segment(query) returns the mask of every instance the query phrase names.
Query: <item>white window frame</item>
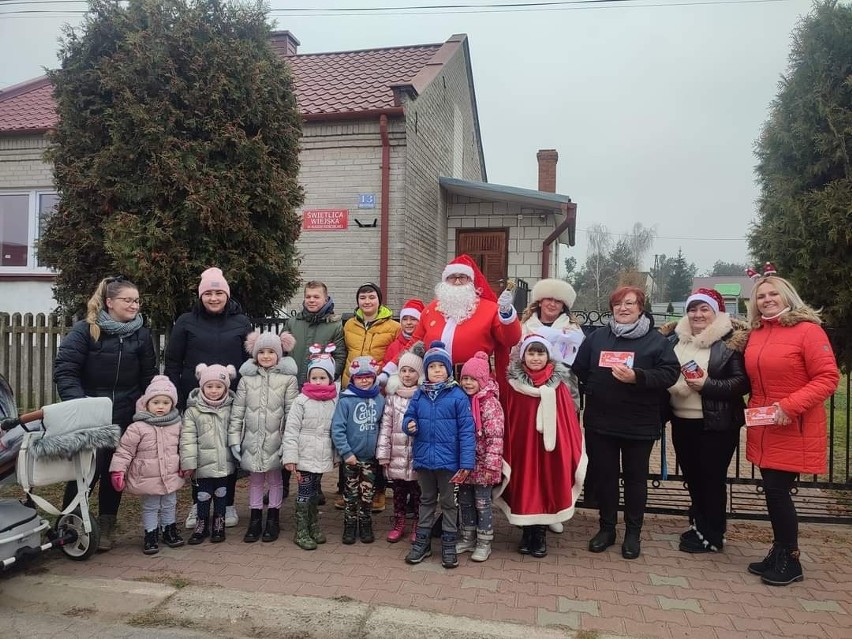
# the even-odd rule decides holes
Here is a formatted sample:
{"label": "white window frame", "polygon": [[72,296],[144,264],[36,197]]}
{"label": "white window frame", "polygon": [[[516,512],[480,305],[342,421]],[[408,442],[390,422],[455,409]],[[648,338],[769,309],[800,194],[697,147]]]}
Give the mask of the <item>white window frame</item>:
{"label": "white window frame", "polygon": [[38,232],[38,209],[40,197],[46,195],[58,195],[57,190],[47,188],[26,190],[17,189],[13,190],[0,190],[0,196],[18,196],[23,195],[28,196],[28,233],[27,242],[28,246],[26,266],[0,266],[0,275],[29,274],[51,274],[56,272],[47,266],[38,266],[36,254],[36,239]]}

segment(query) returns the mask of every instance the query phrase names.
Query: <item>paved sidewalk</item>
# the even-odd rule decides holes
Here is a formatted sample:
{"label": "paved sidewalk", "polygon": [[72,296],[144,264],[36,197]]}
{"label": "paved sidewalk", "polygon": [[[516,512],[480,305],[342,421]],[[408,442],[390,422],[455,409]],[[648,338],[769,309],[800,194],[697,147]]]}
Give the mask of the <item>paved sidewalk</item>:
{"label": "paved sidewalk", "polygon": [[[342,513],[329,505],[321,509],[321,521],[330,541],[315,551],[303,551],[293,544],[293,496],[283,503],[283,536],[275,543],[242,543],[247,511],[244,491],[237,497],[242,525],[229,529],[226,543],[164,550],[151,558],[141,553],[141,534],[126,532],[115,549],[84,562],[72,562],[59,555],[45,564],[48,571],[56,575],[173,581],[177,578],[194,586],[213,585],[235,590],[306,596],[408,608],[473,618],[635,637],[726,639],[733,636],[760,639],[788,637],[852,638],[852,531],[848,526],[801,525],[801,544],[805,581],[782,589],[766,586],[746,571],[746,564],[764,557],[772,535],[768,524],[732,520],[724,553],[712,555],[688,555],[677,551],[678,534],[685,528],[685,519],[648,515],[643,535],[642,556],[630,562],[620,556],[620,543],[598,556],[586,550],[587,541],[597,529],[596,512],[580,510],[561,535],[548,533],[549,555],[541,561],[515,553],[519,532],[497,514],[495,550],[488,562],[476,564],[465,554],[456,570],[443,570],[437,554],[414,568],[403,563],[408,543],[390,544],[383,539],[391,524],[388,512],[376,516],[377,543],[345,546],[340,543]],[[124,522],[124,529],[135,528],[132,522]]]}

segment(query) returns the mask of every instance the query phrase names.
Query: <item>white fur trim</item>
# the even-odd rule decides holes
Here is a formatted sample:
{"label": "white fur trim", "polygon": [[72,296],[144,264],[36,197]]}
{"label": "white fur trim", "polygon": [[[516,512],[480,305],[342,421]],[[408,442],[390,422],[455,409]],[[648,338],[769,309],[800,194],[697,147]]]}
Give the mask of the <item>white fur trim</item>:
{"label": "white fur trim", "polygon": [[687,309],[692,302],[698,301],[706,303],[712,308],[717,315],[720,311],[719,306],[717,301],[708,295],[701,293],[696,293],[689,296],[686,301],[684,308]]}
{"label": "white fur trim", "polygon": [[545,346],[549,358],[552,358],[552,345],[546,337],[536,334],[529,334],[521,343],[519,353],[519,357],[522,361],[526,351],[526,350],[532,343],[539,343]]}
{"label": "white fur trim", "polygon": [[403,308],[400,312],[400,319],[407,317],[413,317],[419,320],[422,314],[417,310],[413,308]]}
{"label": "white fur trim", "polygon": [[505,325],[509,325],[514,323],[517,318],[517,312],[515,308],[511,307],[512,312],[508,317],[504,317],[498,310],[498,318],[501,324]]}
{"label": "white fur trim", "polygon": [[445,344],[445,350],[449,353],[451,363],[453,359],[453,346],[454,336],[458,323],[453,319],[447,318],[445,324],[441,337],[441,341]]}
{"label": "white fur trim", "polygon": [[446,281],[450,275],[460,274],[468,276],[473,282],[474,278],[474,271],[469,265],[458,263],[447,264],[442,273],[442,281]]}
{"label": "white fur trim", "polygon": [[531,294],[531,298],[532,302],[537,302],[544,298],[551,298],[559,300],[566,304],[569,308],[573,307],[577,294],[571,285],[566,281],[554,278],[542,279],[534,285]]}

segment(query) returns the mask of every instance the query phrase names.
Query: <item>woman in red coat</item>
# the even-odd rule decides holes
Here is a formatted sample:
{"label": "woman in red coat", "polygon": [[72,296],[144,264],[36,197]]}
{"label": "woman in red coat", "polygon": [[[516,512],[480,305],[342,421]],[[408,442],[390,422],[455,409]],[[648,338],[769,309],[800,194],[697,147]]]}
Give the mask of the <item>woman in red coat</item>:
{"label": "woman in red coat", "polygon": [[838,387],[839,373],[833,352],[817,312],[806,305],[788,281],[771,274],[758,278],[749,303],[749,318],[752,330],[745,352],[746,370],[751,383],[749,408],[774,407],[775,423],[767,426],[750,426],[747,433],[747,458],[761,470],[768,511],[774,534],[774,544],[765,560],[748,565],[749,572],[761,576],[763,582],[772,585],[786,585],[804,579],[799,559],[797,514],[790,492],[799,473],[816,474],[825,472],[827,447],[825,401]]}

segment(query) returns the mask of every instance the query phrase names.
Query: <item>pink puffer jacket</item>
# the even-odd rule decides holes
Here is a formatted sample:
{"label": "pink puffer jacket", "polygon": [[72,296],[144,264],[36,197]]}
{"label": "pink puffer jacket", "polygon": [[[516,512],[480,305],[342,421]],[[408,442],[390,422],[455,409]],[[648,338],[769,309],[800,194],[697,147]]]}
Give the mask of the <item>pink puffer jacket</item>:
{"label": "pink puffer jacket", "polygon": [[179,443],[181,428],[180,422],[167,426],[156,426],[140,421],[132,423],[121,438],[110,465],[110,472],[125,472],[126,492],[138,495],[165,495],[176,491],[183,486],[184,480],[177,474],[180,468]]}
{"label": "pink puffer jacket", "polygon": [[[381,463],[388,463],[386,471],[388,479],[410,481],[418,480],[417,472],[413,470],[413,455],[412,446],[413,438],[405,434],[402,429],[403,418],[410,401],[411,397],[404,397],[398,394],[391,394],[386,397],[384,411],[376,451],[376,458]],[[403,392],[415,389],[400,388]]]}
{"label": "pink puffer jacket", "polygon": [[498,387],[495,380],[489,380],[487,385],[478,394],[480,417],[475,417],[476,429],[476,460],[474,470],[465,481],[466,484],[484,485],[492,485],[499,484],[502,480],[502,466],[504,423],[504,412],[498,398]]}

